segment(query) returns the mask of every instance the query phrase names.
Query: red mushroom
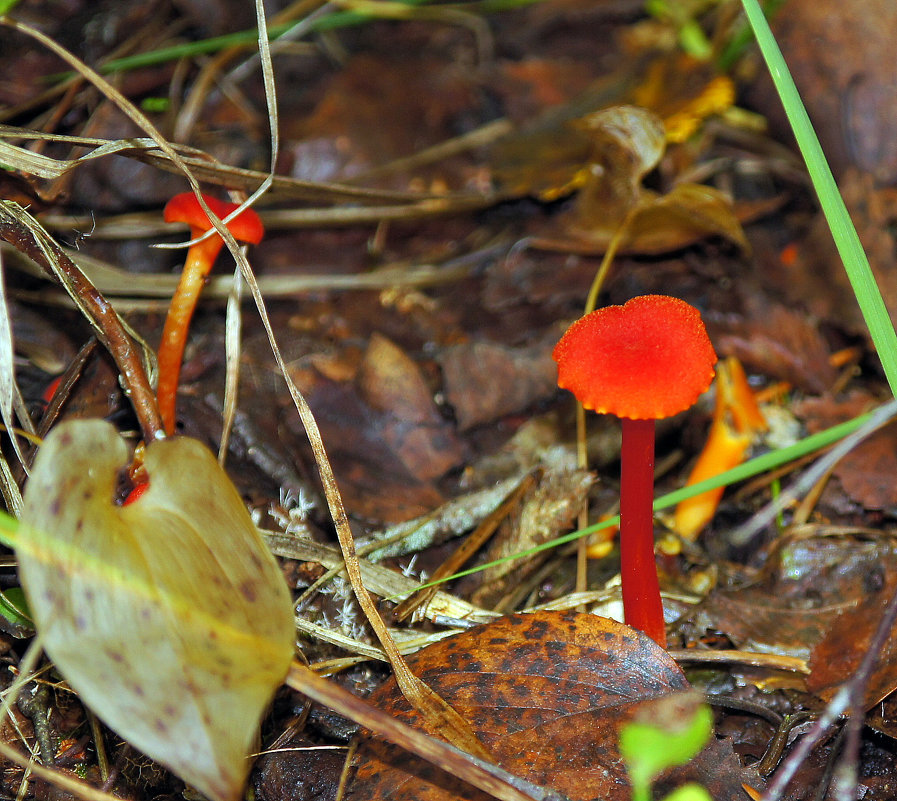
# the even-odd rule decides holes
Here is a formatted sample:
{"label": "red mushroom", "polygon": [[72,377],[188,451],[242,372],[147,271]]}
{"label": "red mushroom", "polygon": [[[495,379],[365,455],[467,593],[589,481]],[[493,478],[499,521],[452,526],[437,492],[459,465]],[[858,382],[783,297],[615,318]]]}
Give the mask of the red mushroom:
{"label": "red mushroom", "polygon": [[[161,418],[167,433],[174,434],[176,394],[188,328],[201,290],[223,245],[221,237],[217,233],[189,248],[179,283],[171,302],[163,331],[158,353],[158,377],[157,394]],[[165,222],[183,222],[189,225],[192,238],[197,238],[213,226],[193,193],[181,193],[172,198],[164,208]],[[257,244],[264,234],[264,228],[257,214],[249,208],[226,224],[236,240]],[[221,220],[238,208],[237,204],[221,201],[203,194],[204,201]]]}
{"label": "red mushroom", "polygon": [[596,310],[573,323],[555,347],[553,357],[558,364],[558,386],[572,391],[585,408],[622,418],[621,483],[621,576],[625,621],[665,647],[666,640],[662,606],[654,556],[653,515],[653,485],[655,420],[675,415],[691,406],[712,382],[716,355],[697,310],[686,302],[668,296],[648,295],[634,298],[622,306],[611,306]]}
{"label": "red mushroom", "polygon": [[134,503],[142,497],[149,488],[149,482],[144,482],[134,486],[127,495],[122,503],[123,507]]}

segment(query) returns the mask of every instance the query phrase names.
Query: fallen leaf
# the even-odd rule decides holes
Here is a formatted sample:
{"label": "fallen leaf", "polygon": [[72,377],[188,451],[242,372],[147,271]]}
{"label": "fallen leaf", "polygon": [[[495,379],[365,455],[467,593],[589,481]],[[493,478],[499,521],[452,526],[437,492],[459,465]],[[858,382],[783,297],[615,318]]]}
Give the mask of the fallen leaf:
{"label": "fallen leaf", "polygon": [[589,136],[593,147],[589,169],[583,174],[583,191],[578,198],[577,205],[581,216],[591,218],[591,211],[596,208],[602,208],[602,218],[612,230],[621,224],[631,209],[641,201],[645,191],[642,185],[643,178],[658,165],[666,146],[664,124],[658,116],[644,108],[624,105],[601,110],[588,115],[574,124]]}
{"label": "fallen leaf", "polygon": [[436,479],[463,460],[463,450],[451,427],[441,416],[419,368],[406,352],[382,335],[374,334],[360,364],[357,379],[361,394],[370,407],[383,418],[380,433],[385,443],[395,454],[409,472],[420,480]]}
{"label": "fallen leaf", "polygon": [[815,644],[821,640],[832,616],[844,608],[840,604],[809,609],[795,608],[787,601],[769,595],[769,589],[764,587],[726,593],[713,593],[695,614],[695,619],[698,623],[725,633],[738,647],[748,651],[770,652],[807,659]]}
{"label": "fallen leaf", "polygon": [[893,740],[897,740],[897,697],[893,694],[885,699],[873,709],[867,717],[866,723],[871,728],[887,736]]}
{"label": "fallen leaf", "polygon": [[[731,199],[715,188],[699,184],[684,183],[676,185],[668,194],[658,196],[646,191],[631,213],[624,241],[624,250],[646,253],[661,253],[670,251],[709,236],[722,236],[747,251],[749,247]],[[591,236],[594,223],[601,218],[589,197],[588,202],[584,191],[579,212],[584,229]],[[607,235],[602,223],[599,238]]]}
{"label": "fallen leaf", "polygon": [[[487,562],[511,557],[533,547],[541,545],[568,529],[579,513],[590,489],[595,482],[594,475],[586,470],[547,467],[538,482],[513,509],[497,531],[484,557]],[[476,580],[479,586],[472,592],[470,598],[474,604],[501,611],[513,608],[516,597],[525,581],[551,555],[547,550],[498,564],[472,576],[470,580]]]}
{"label": "fallen leaf", "polygon": [[746,300],[743,319],[728,319],[724,330],[714,339],[720,354],[736,356],[752,371],[784,381],[814,394],[822,393],[836,381],[837,373],[829,361],[831,349],[818,328],[818,322],[803,312],[761,297],[750,297]]}
{"label": "fallen leaf", "polygon": [[331,747],[321,748],[319,744],[297,734],[277,748],[271,750],[259,759],[252,781],[258,801],[324,801],[336,798],[340,777],[346,758],[345,749]]}
{"label": "fallen leaf", "polygon": [[150,443],[144,460],[151,486],[137,501],[126,505],[115,504],[116,484],[129,463],[127,446],[110,423],[94,420],[64,422],[49,435],[40,449],[26,489],[22,531],[15,541],[21,579],[45,649],[74,690],[97,715],[126,740],[216,801],[238,799],[251,763],[247,755],[257,737],[258,720],[287,671],[293,651],[293,626],[290,596],[278,566],[254,526],[238,494],[210,451],[193,439],[179,438]]}
{"label": "fallen leaf", "polygon": [[[687,682],[675,662],[643,634],[614,621],[587,614],[544,612],[510,616],[441,641],[408,659],[415,672],[466,717],[502,767],[532,782],[556,790],[572,799],[629,800],[631,792],[617,744],[621,725],[631,719],[642,703],[688,687]],[[448,799],[486,799],[488,795],[378,739],[368,738],[360,747],[360,763],[349,798],[433,801]],[[715,800],[742,799],[742,769],[729,746],[715,743],[696,760],[676,773],[676,782],[692,779],[710,785]],[[372,695],[371,701],[405,722],[420,723],[390,680]]]}
{"label": "fallen leaf", "polygon": [[491,422],[505,415],[520,411],[554,395],[557,391],[556,366],[550,355],[557,339],[556,333],[552,330],[547,339],[526,347],[511,347],[500,343],[486,342],[466,343],[448,347],[439,359],[443,372],[446,399],[454,410],[460,430],[464,430]]}
{"label": "fallen leaf", "polygon": [[[477,87],[469,72],[456,63],[444,64],[427,48],[401,49],[389,56],[366,53],[354,54],[325,85],[325,93],[310,116],[287,116],[282,134],[286,140],[302,139],[286,151],[291,159],[290,172],[295,177],[313,181],[330,181],[359,175],[372,168],[449,138],[460,124],[458,118],[477,106]],[[461,176],[452,171],[438,170],[442,181],[456,183]],[[407,177],[403,173],[397,185],[401,188]],[[390,114],[384,115],[383,108],[390,108]]]}
{"label": "fallen leaf", "polygon": [[691,615],[699,626],[713,628],[724,633],[740,648],[808,658],[825,636],[837,616],[858,606],[869,597],[869,588],[885,574],[897,568],[897,547],[888,540],[867,540],[860,536],[813,536],[812,528],[801,536],[799,532],[781,542],[764,567],[761,575],[749,586],[738,589],[715,589]]}
{"label": "fallen leaf", "polygon": [[563,124],[553,125],[546,130],[515,132],[498,140],[491,149],[490,158],[493,179],[503,195],[514,196],[532,195],[544,201],[551,201],[575,191],[585,180],[584,170],[591,156],[592,148],[588,136],[565,120]]}
{"label": "fallen leaf", "polygon": [[[829,702],[843,684],[853,678],[866,655],[897,584],[897,580],[892,575],[886,582],[883,570],[869,570],[868,594],[855,608],[847,609],[835,618],[821,642],[816,645],[809,661],[810,673],[807,679],[807,689]],[[893,692],[897,687],[897,624],[889,633],[878,657],[877,663],[864,687],[863,709],[867,711]]]}
{"label": "fallen leaf", "polygon": [[572,100],[580,93],[586,91],[594,79],[593,65],[579,62],[567,58],[553,59],[525,56],[520,60],[502,60],[497,63],[495,80],[490,88],[500,97],[508,117],[522,123]]}
{"label": "fallen leaf", "polygon": [[[425,480],[412,473],[392,446],[401,442],[401,433],[426,430],[416,425],[404,426],[389,413],[373,409],[361,395],[356,381],[333,381],[314,371],[309,371],[300,387],[313,411],[327,446],[327,452],[338,476],[345,504],[350,513],[372,520],[388,523],[398,523],[428,512],[446,500],[433,481]],[[383,431],[391,428],[396,435],[392,443],[388,443]],[[416,455],[422,451],[411,448],[404,455]]]}
{"label": "fallen leaf", "polygon": [[[887,0],[874,0],[864,5],[864,15],[853,15],[839,0],[799,0],[782,4],[773,21],[775,37],[787,59],[802,99],[814,124],[827,159],[837,178],[850,165],[875,172],[882,183],[892,184],[897,176],[897,155],[890,146],[897,98],[897,66],[893,58],[893,40],[890,34],[897,22],[897,8]],[[760,101],[760,112],[774,120],[775,137],[788,128],[781,103],[767,80],[752,92],[754,104]]]}
{"label": "fallen leaf", "polygon": [[645,109],[623,105],[599,110],[582,117],[532,131],[514,133],[496,142],[492,152],[494,177],[505,193],[514,195],[531,194],[544,201],[553,201],[587,185],[595,204],[603,204],[603,212],[610,228],[616,227],[642,194],[641,182],[644,175],[657,165],[665,147],[663,123],[658,117]]}
{"label": "fallen leaf", "polygon": [[[871,343],[868,331],[824,216],[820,212],[812,221],[805,236],[794,242],[794,257],[787,263],[782,262],[769,278],[772,282],[772,291],[792,305],[806,310],[821,322]],[[892,322],[897,325],[897,262],[894,232],[897,219],[897,199],[892,185],[878,185],[870,174],[848,167],[838,179],[838,187],[858,235]]]}
{"label": "fallen leaf", "polygon": [[[860,504],[866,509],[891,511],[897,509],[897,486],[893,479],[897,469],[897,432],[893,426],[887,426],[873,434],[843,457],[834,468],[833,474],[852,501]],[[877,403],[874,397],[862,391],[852,391],[843,398],[836,399],[829,395],[818,398],[806,398],[795,402],[792,407],[795,414],[804,421],[809,433],[814,433],[835,424],[843,422],[867,411]]]}
{"label": "fallen leaf", "polygon": [[635,106],[620,105],[594,112],[560,127],[558,136],[546,145],[544,130],[529,136],[517,134],[497,143],[495,151],[497,180],[513,192],[534,194],[541,199],[550,201],[579,190],[572,214],[562,215],[564,230],[560,235],[550,231],[531,240],[534,247],[600,253],[619,235],[616,246],[623,252],[656,254],[678,249],[710,235],[723,236],[745,250],[749,247],[731,199],[712,187],[690,183],[676,184],[668,193],[660,195],[643,187],[643,178],[658,165],[666,147],[664,124],[652,111]]}

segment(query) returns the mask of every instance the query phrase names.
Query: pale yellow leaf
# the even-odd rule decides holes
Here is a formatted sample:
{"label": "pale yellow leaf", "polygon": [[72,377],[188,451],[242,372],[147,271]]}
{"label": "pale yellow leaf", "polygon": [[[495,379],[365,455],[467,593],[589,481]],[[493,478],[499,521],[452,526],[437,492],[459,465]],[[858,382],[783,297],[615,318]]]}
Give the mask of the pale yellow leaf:
{"label": "pale yellow leaf", "polygon": [[240,795],[250,764],[247,754],[256,741],[259,719],[286,672],[294,649],[291,598],[279,569],[251,521],[237,491],[208,450],[194,439],[176,438],[148,445],[145,462],[151,486],[137,501],[121,507],[115,503],[116,485],[129,460],[128,448],[112,426],[102,421],[74,421],[57,426],[42,446],[26,489],[22,531],[17,546],[21,580],[47,651],[71,686],[97,715],[134,746],[166,766],[215,801],[232,801]]}

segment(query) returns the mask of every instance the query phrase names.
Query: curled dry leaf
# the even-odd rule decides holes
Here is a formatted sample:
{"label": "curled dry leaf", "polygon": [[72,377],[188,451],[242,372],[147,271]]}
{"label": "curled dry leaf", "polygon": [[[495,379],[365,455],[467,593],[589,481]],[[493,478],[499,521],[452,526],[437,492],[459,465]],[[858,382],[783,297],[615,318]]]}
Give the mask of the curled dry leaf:
{"label": "curled dry leaf", "polygon": [[46,650],[68,682],[95,713],[135,747],[166,766],[214,801],[234,801],[240,793],[250,765],[247,755],[255,740],[260,716],[286,673],[294,649],[290,596],[277,564],[256,530],[236,490],[211,453],[195,440],[184,438],[156,442],[147,447],[145,462],[151,486],[137,501],[120,507],[114,501],[117,479],[128,462],[128,448],[111,425],[100,420],[63,423],[44,441],[26,489],[22,532],[15,543],[22,582]]}
{"label": "curled dry leaf", "polygon": [[553,396],[556,391],[556,367],[550,355],[558,336],[557,332],[551,330],[536,342],[520,348],[494,342],[479,341],[462,343],[446,348],[438,358],[442,369],[446,399],[454,412],[458,428],[463,431],[492,422],[503,416],[520,411]]}
{"label": "curled dry leaf", "polygon": [[[711,235],[721,236],[748,251],[748,245],[737,212],[730,198],[712,187],[689,183],[677,184],[664,196],[644,187],[642,179],[658,165],[664,153],[667,140],[663,121],[648,109],[626,105],[603,109],[571,122],[552,134],[548,145],[544,130],[535,135],[514,135],[498,142],[493,150],[494,169],[497,182],[511,192],[534,194],[543,200],[554,200],[578,189],[579,193],[572,213],[564,215],[563,232],[547,231],[530,242],[537,247],[597,254],[612,246],[623,252],[654,254],[672,251]],[[742,209],[749,217],[755,210]]]}
{"label": "curled dry leaf", "polygon": [[616,228],[641,195],[641,179],[657,165],[665,149],[663,121],[648,110],[627,105],[609,107],[550,127],[512,134],[498,141],[492,149],[492,165],[496,181],[508,195],[531,194],[545,201],[553,201],[586,185],[596,205],[603,203],[603,213],[611,230]]}

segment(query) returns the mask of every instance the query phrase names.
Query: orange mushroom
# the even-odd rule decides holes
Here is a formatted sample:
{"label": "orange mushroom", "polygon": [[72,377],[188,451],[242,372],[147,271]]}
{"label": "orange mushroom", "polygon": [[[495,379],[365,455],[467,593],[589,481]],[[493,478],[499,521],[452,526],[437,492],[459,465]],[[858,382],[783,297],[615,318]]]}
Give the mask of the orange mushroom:
{"label": "orange mushroom", "polygon": [[655,420],[675,415],[691,406],[711,383],[717,358],[697,309],[682,300],[662,295],[647,295],[634,298],[622,306],[611,306],[596,310],[573,323],[555,347],[553,357],[558,364],[558,385],[573,392],[584,408],[619,416],[622,421],[620,516],[621,578],[625,621],[665,647],[666,636],[654,554],[653,512],[653,488]]}
{"label": "orange mushroom", "polygon": [[[177,288],[173,296],[164,327],[158,353],[158,374],[157,395],[162,422],[168,434],[173,434],[175,429],[176,395],[188,328],[201,290],[223,245],[223,239],[216,233],[190,247]],[[194,193],[182,193],[173,197],[165,207],[163,214],[165,222],[182,222],[189,225],[192,239],[196,239],[213,226]],[[248,208],[228,223],[227,227],[237,240],[257,244],[264,234],[264,228],[257,214]],[[222,219],[237,209],[238,205],[203,195],[204,200],[215,215]]]}
{"label": "orange mushroom", "polygon": [[[736,357],[730,356],[720,363],[716,385],[716,399],[714,416],[708,439],[689,476],[685,486],[690,486],[729,470],[743,462],[758,433],[767,429],[767,422],[748,383],[743,366]],[[673,528],[683,539],[694,540],[713,517],[725,488],[719,487],[679,502],[675,510]]]}

